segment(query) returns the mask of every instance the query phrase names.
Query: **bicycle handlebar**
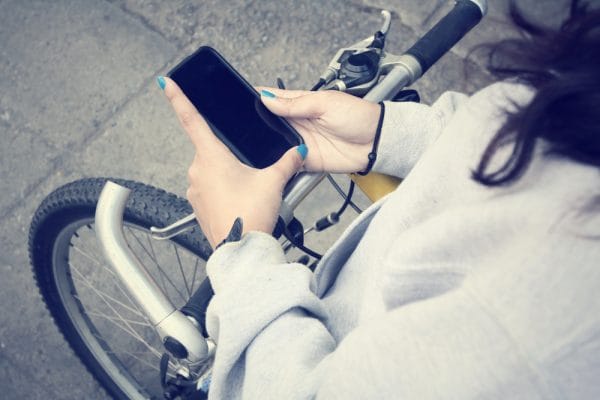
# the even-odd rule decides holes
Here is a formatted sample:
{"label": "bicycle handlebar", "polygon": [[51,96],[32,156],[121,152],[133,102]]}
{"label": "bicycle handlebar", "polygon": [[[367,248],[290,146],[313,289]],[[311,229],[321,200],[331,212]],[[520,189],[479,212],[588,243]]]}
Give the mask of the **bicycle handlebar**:
{"label": "bicycle handlebar", "polygon": [[406,54],[411,55],[419,61],[423,74],[434,64],[469,31],[478,23],[485,14],[487,9],[487,2],[484,0],[457,0],[456,4],[452,10],[444,17],[428,32],[409,49]]}
{"label": "bicycle handlebar", "polygon": [[[401,89],[415,81],[481,20],[487,11],[487,0],[457,0],[455,7],[420,39],[402,56],[387,56],[391,61],[386,66],[391,68],[386,77],[372,88],[363,98],[369,101],[376,102],[392,99]],[[313,188],[324,175],[316,173],[292,182],[288,186],[284,195],[284,206],[290,198],[304,198]]]}

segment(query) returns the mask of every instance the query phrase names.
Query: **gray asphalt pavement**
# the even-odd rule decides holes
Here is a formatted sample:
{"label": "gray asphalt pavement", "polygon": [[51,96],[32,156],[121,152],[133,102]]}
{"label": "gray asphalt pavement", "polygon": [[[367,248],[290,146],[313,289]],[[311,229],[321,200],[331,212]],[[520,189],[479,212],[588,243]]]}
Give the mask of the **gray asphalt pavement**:
{"label": "gray asphalt pavement", "polygon": [[[253,1],[231,0],[176,1],[142,0],[58,1],[0,0],[0,133],[2,141],[0,156],[0,399],[104,399],[108,397],[84,369],[59,334],[41,300],[31,274],[27,252],[27,238],[30,219],[42,199],[56,187],[81,177],[110,176],[139,180],[181,195],[185,194],[187,165],[192,159],[192,150],[154,80],[199,46],[207,44],[216,48],[255,85],[272,85],[280,75],[290,88],[306,88],[312,85],[337,48],[372,34],[381,25],[380,8],[390,8],[394,17],[387,49],[400,54],[450,7],[448,0]],[[455,48],[416,85],[427,103],[446,90],[472,92],[491,81],[477,55],[465,61],[469,49],[477,43],[509,35],[503,12],[506,1],[491,1],[489,17]],[[300,210],[300,216],[316,217],[333,210],[340,203],[332,189],[322,185]],[[521,2],[530,5],[533,12],[543,18],[555,16],[562,1],[528,1]],[[324,250],[339,233],[339,229],[309,243]]]}

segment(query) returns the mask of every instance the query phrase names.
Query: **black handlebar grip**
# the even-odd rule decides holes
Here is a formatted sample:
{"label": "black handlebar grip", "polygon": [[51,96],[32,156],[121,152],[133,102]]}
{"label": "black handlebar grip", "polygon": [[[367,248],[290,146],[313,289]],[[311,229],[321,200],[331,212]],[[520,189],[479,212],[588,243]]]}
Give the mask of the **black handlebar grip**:
{"label": "black handlebar grip", "polygon": [[452,10],[406,52],[416,58],[419,62],[424,73],[436,62],[468,32],[480,21],[483,16],[483,11],[478,4],[470,0],[457,0],[456,4]]}

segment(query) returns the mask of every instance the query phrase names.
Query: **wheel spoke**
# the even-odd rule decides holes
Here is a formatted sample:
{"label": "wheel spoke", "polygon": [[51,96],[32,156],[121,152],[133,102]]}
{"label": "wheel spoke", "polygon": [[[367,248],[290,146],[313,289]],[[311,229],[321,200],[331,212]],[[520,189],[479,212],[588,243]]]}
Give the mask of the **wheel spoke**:
{"label": "wheel spoke", "polygon": [[[100,262],[87,253],[82,250],[77,246],[72,246],[72,248],[89,259],[109,273],[110,276],[115,285],[120,291],[135,308],[135,310],[128,307],[124,304],[120,303],[122,306],[142,317],[147,321],[148,320],[146,316],[140,309],[137,304],[130,296],[127,291],[123,288],[120,278],[116,276],[115,272],[109,267],[105,264]],[[81,271],[78,271],[81,275]]]}
{"label": "wheel spoke", "polygon": [[[126,322],[132,325],[137,325],[147,327],[151,329],[155,329],[152,325],[147,322],[142,322],[129,319],[121,317],[119,320]],[[97,311],[88,311],[87,314],[95,316],[116,322],[118,320],[117,319],[101,312]]]}
{"label": "wheel spoke", "polygon": [[191,282],[191,291],[193,295],[195,289],[195,287],[194,289],[196,278],[196,276],[199,264],[199,258],[196,258],[195,261],[194,269]]}
{"label": "wheel spoke", "polygon": [[192,296],[191,290],[188,284],[183,268],[177,247],[173,243],[171,244],[175,252],[179,269],[181,273],[184,283],[185,286],[188,293],[188,298]]}
{"label": "wheel spoke", "polygon": [[152,261],[157,268],[160,274],[162,274],[167,281],[169,282],[173,289],[177,292],[184,302],[188,300],[172,281],[167,274],[160,265],[157,259],[151,255],[151,254],[143,244],[134,232],[128,226],[128,230]]}
{"label": "wheel spoke", "polygon": [[[116,349],[112,348],[108,352],[115,355],[125,354],[141,362],[155,370],[159,372],[159,368],[154,364],[146,360],[142,359],[139,355],[151,355],[154,360],[155,358],[155,354],[151,352],[146,351],[132,352],[128,350],[124,350],[120,348]],[[169,367],[175,371],[178,367],[176,364],[169,360]],[[94,335],[99,339],[104,341],[104,338],[98,335]],[[169,374],[172,376],[175,374]]]}
{"label": "wheel spoke", "polygon": [[[91,285],[88,280],[87,284],[90,289],[96,293],[111,310],[118,316],[128,329],[126,331],[133,337],[148,347],[148,349],[159,354],[160,358],[160,353],[147,343],[135,329],[126,321],[125,321],[121,315],[112,305],[107,299],[108,298],[120,304],[123,304],[118,301],[107,295],[106,297],[92,285]],[[87,279],[76,269],[71,268],[78,273],[83,281],[87,281]]]}
{"label": "wheel spoke", "polygon": [[73,277],[73,280],[78,282],[90,289],[102,299],[106,302],[109,300],[115,303],[129,311],[139,316],[140,317],[145,319],[145,317],[142,313],[135,309],[130,307],[121,301],[116,299],[110,295],[98,289],[93,285],[86,279],[81,277],[83,276],[77,269],[73,269],[79,274],[79,277]]}
{"label": "wheel spoke", "polygon": [[[156,259],[156,256],[154,248],[151,237],[149,235],[145,235],[151,252],[154,259]],[[166,284],[164,276],[159,272],[158,276],[161,282],[161,286],[163,293],[167,292]]]}
{"label": "wheel spoke", "polygon": [[[139,341],[143,344],[150,349],[154,349],[154,347],[150,345],[135,331],[131,329],[129,323],[122,319],[112,318],[103,313],[89,312],[86,314],[96,316],[100,318],[104,319],[122,330],[127,333],[132,337]],[[126,323],[128,325],[121,324],[120,322]],[[155,354],[155,352],[151,351],[152,354]]]}

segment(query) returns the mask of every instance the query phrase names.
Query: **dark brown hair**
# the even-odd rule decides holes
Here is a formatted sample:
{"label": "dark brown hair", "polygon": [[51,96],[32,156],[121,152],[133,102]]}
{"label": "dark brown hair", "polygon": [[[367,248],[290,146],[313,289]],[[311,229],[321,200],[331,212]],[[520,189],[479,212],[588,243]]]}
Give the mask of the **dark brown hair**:
{"label": "dark brown hair", "polygon": [[[494,186],[512,183],[522,175],[529,165],[538,139],[543,139],[550,144],[549,155],[560,155],[581,163],[592,165],[600,168],[600,9],[591,10],[589,5],[573,0],[570,9],[570,17],[556,30],[534,22],[526,17],[513,0],[510,4],[510,16],[512,21],[524,34],[522,38],[505,40],[486,47],[488,51],[488,69],[499,78],[516,78],[536,89],[532,102],[507,116],[507,121],[487,146],[473,174],[474,179],[484,185]],[[506,145],[512,145],[512,152],[507,161],[495,171],[489,171],[490,161],[498,149]]]}

